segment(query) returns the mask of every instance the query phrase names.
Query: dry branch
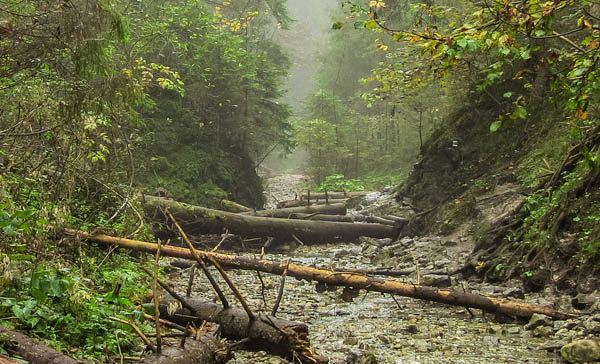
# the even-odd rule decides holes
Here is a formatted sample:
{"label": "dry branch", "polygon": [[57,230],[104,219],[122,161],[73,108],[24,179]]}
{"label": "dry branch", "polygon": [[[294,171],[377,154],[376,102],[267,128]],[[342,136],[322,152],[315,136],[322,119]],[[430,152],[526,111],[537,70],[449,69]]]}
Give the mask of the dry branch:
{"label": "dry branch", "polygon": [[[452,290],[446,290],[389,280],[378,279],[355,273],[335,272],[293,264],[289,264],[286,275],[301,279],[312,280],[324,283],[330,286],[341,286],[362,289],[444,303],[459,306],[477,308],[490,312],[529,318],[535,312],[559,319],[574,318],[575,314],[566,313],[555,310],[550,307],[514,300],[509,300]],[[250,270],[254,270],[281,275],[286,269],[287,264],[283,262],[278,262],[239,256],[234,256],[198,251],[199,255],[206,257],[210,256],[226,268]],[[106,244],[116,244],[125,248],[153,253],[157,249],[155,244],[101,235],[93,235],[88,233],[71,230],[65,230],[66,234]],[[188,250],[165,245],[162,249],[164,255],[181,258],[189,259],[193,258]]]}

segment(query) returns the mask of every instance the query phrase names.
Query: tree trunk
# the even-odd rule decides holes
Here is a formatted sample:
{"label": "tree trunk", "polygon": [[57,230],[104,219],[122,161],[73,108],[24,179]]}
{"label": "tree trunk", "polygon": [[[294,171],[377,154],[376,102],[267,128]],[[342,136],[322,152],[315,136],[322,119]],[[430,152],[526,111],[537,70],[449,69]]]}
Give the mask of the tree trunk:
{"label": "tree trunk", "polygon": [[[296,350],[302,346],[298,340],[304,341],[304,345],[309,345],[307,324],[299,323],[261,314],[257,316],[256,320],[250,322],[248,315],[244,310],[231,307],[225,309],[219,304],[205,302],[194,299],[186,299],[195,312],[180,307],[174,314],[168,314],[168,307],[172,300],[163,300],[160,305],[161,317],[184,326],[191,322],[195,322],[198,327],[203,320],[219,324],[223,336],[229,339],[236,340],[247,338],[251,340],[245,345],[252,350],[264,350],[285,357],[291,358],[299,354]],[[314,357],[326,362],[319,356]]]}
{"label": "tree trunk", "polygon": [[[563,319],[577,317],[573,314],[560,312],[548,307],[515,300],[508,300],[452,290],[445,290],[408,283],[373,278],[354,273],[336,272],[292,264],[271,261],[240,256],[233,256],[199,251],[200,255],[204,257],[210,256],[223,266],[234,269],[256,270],[280,275],[287,270],[287,275],[301,279],[312,280],[325,283],[330,286],[339,286],[350,287],[439,302],[451,305],[478,308],[491,313],[498,313],[528,318],[534,313],[540,313],[558,319]],[[94,235],[84,232],[67,229],[66,234],[101,243],[121,246],[130,249],[155,253],[157,244],[148,243],[102,235]],[[188,259],[194,259],[188,250],[165,245],[161,250],[162,255]]]}
{"label": "tree trunk", "polygon": [[247,215],[265,217],[288,218],[290,214],[300,213],[309,214],[319,213],[321,215],[346,215],[347,211],[345,204],[330,204],[328,205],[308,206],[302,207],[298,207],[284,208],[268,210],[261,210],[253,212],[244,213],[242,214]]}
{"label": "tree trunk", "polygon": [[21,333],[9,329],[1,325],[0,326],[0,337],[8,337],[16,342],[17,346],[16,351],[22,358],[32,363],[41,364],[77,364],[82,362],[73,359],[60,352],[57,351]]}
{"label": "tree trunk", "polygon": [[250,208],[230,200],[221,200],[221,205],[224,211],[235,213],[241,213],[254,211]]}
{"label": "tree trunk", "polygon": [[324,197],[321,199],[313,199],[311,195],[311,200],[289,200],[281,201],[277,203],[278,208],[287,208],[303,206],[311,206],[316,205],[337,204],[346,204],[349,198],[332,199],[334,198],[326,199]]}
{"label": "tree trunk", "polygon": [[218,325],[206,325],[198,341],[190,337],[186,339],[184,348],[181,348],[177,342],[177,346],[164,346],[160,354],[156,353],[146,357],[140,364],[225,364],[231,357],[231,353],[228,346],[220,341],[219,329]]}
{"label": "tree trunk", "polygon": [[197,234],[208,233],[219,234],[227,231],[233,234],[249,237],[273,237],[283,239],[300,239],[304,244],[356,241],[361,235],[376,238],[396,238],[400,232],[395,227],[377,224],[360,224],[290,219],[282,219],[250,216],[231,213],[199,207],[161,198],[150,196],[145,196],[145,209],[148,215],[164,221],[163,210],[168,209],[174,215],[185,232],[191,234]]}

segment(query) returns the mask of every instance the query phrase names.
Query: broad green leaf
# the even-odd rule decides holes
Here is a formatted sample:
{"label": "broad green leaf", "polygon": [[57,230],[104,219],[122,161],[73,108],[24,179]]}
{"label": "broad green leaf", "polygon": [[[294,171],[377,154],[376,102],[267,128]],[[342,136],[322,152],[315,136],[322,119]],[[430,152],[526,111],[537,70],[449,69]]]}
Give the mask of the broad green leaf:
{"label": "broad green leaf", "polygon": [[498,120],[494,122],[490,125],[490,132],[494,133],[495,132],[502,126],[502,121]]}

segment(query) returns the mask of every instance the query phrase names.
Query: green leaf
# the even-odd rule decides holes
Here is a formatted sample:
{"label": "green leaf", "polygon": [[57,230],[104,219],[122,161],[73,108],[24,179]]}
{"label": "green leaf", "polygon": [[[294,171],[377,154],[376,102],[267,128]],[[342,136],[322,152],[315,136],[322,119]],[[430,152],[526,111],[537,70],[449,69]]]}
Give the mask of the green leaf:
{"label": "green leaf", "polygon": [[513,112],[510,116],[511,119],[518,119],[516,118],[524,119],[526,118],[528,114],[526,109],[522,106],[521,105],[517,105],[517,106]]}
{"label": "green leaf", "polygon": [[374,20],[370,20],[365,23],[365,28],[368,29],[372,29],[376,27],[377,25],[376,21]]}
{"label": "green leaf", "polygon": [[494,122],[490,125],[490,132],[494,133],[495,132],[502,126],[502,121],[498,120]]}
{"label": "green leaf", "polygon": [[332,29],[337,30],[339,30],[343,28],[344,24],[343,22],[339,21],[337,22],[336,22],[332,25]]}
{"label": "green leaf", "polygon": [[511,98],[513,94],[513,92],[507,92],[503,94],[503,97],[506,98]]}

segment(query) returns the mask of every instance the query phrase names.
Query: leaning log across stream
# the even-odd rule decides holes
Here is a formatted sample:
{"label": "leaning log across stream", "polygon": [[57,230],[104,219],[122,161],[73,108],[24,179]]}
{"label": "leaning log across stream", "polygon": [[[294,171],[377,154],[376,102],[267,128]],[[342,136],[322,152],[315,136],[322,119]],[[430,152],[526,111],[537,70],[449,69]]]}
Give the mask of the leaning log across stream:
{"label": "leaning log across stream", "polygon": [[201,234],[210,233],[219,234],[227,231],[233,234],[249,237],[272,237],[282,239],[290,239],[299,240],[306,244],[356,241],[361,235],[376,238],[396,238],[400,232],[393,226],[377,224],[362,224],[273,218],[249,216],[204,208],[153,196],[145,196],[145,209],[149,216],[153,216],[164,222],[164,211],[169,210],[175,217],[185,232],[189,234]]}
{"label": "leaning log across stream", "polygon": [[[204,258],[210,256],[224,267],[235,269],[255,270],[280,275],[287,270],[287,275],[295,278],[318,281],[331,286],[337,286],[350,287],[438,302],[458,306],[478,308],[491,313],[497,313],[527,318],[531,317],[533,313],[540,313],[558,319],[574,318],[578,315],[557,311],[550,307],[538,305],[516,300],[509,300],[453,290],[446,290],[390,280],[378,279],[355,273],[336,272],[298,265],[240,256],[235,256],[199,251],[197,252]],[[65,234],[96,242],[112,245],[117,245],[128,249],[155,253],[157,248],[156,244],[137,241],[103,235],[95,235],[83,232],[67,229]],[[163,246],[160,252],[165,256],[193,259],[189,250],[170,246]]]}

